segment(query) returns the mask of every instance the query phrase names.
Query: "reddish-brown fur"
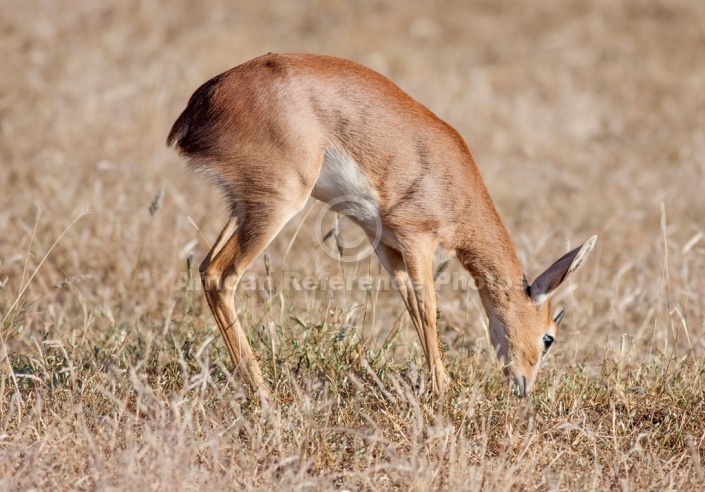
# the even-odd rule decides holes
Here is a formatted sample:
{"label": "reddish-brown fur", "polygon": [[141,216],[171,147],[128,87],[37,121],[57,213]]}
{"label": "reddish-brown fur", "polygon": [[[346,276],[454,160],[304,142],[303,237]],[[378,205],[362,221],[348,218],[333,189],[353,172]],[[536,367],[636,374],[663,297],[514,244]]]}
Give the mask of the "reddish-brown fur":
{"label": "reddish-brown fur", "polygon": [[[430,368],[435,392],[442,392],[447,378],[438,350],[432,270],[433,251],[439,246],[455,255],[484,287],[479,293],[490,318],[493,344],[506,363],[507,372],[514,378],[522,395],[531,389],[542,352],[542,337],[549,332],[555,337],[556,326],[551,317],[549,296],[582,261],[595,240],[568,254],[542,275],[543,280],[527,288],[515,250],[462,136],[382,75],[351,61],[326,56],[269,54],[242,64],[208,81],[193,94],[186,108],[174,124],[166,142],[188,158],[191,167],[208,175],[225,191],[233,216],[201,267],[208,303],[225,338],[232,359],[255,387],[266,389],[261,373],[236,317],[233,290],[245,269],[258,256],[286,222],[304,205],[318,180],[326,149],[335,148],[352,158],[373,194],[385,235],[376,251],[385,267],[400,286],[400,292],[420,338]],[[359,223],[368,234],[373,234],[362,219]]]}

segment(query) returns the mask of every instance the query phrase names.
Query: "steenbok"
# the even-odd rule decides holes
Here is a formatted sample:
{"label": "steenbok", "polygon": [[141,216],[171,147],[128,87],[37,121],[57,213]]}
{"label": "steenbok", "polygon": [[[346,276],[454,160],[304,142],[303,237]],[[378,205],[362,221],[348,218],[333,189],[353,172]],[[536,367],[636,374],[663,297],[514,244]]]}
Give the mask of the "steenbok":
{"label": "steenbok", "polygon": [[491,341],[518,396],[525,396],[532,389],[541,360],[553,344],[563,312],[553,317],[549,298],[582,264],[597,241],[595,236],[554,263],[531,284],[527,283],[511,240],[486,189],[466,143],[459,133],[382,75],[356,63],[332,57],[304,54],[269,54],[249,61],[213,78],[198,88],[168,134],[167,145],[176,147],[192,169],[203,173],[225,192],[231,217],[200,267],[207,301],[223,336],[233,362],[252,387],[267,395],[268,389],[244,331],[237,318],[234,290],[248,267],[292,217],[303,208],[309,197],[338,204],[333,209],[349,215],[373,241],[374,250],[397,286],[422,344],[435,393],[443,393],[448,377],[443,365],[436,334],[436,303],[432,263],[437,249],[457,258],[482,287],[479,293],[489,319]]}

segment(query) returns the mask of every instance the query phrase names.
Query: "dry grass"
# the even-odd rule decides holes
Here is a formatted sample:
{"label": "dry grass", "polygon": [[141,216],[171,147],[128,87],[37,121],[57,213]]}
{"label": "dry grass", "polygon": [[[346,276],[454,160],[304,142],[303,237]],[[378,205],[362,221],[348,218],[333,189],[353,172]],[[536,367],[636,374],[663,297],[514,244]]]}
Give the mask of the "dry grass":
{"label": "dry grass", "polygon": [[[2,324],[0,395],[0,488],[4,490],[103,489],[519,489],[699,489],[704,481],[705,255],[705,3],[698,1],[548,1],[537,4],[481,1],[298,2],[8,1],[0,18],[0,317]],[[464,134],[531,277],[569,247],[597,232],[599,250],[557,301],[569,310],[558,343],[542,372],[536,393],[526,401],[513,398],[490,357],[476,296],[444,289],[439,304],[445,354],[454,382],[443,402],[430,396],[416,336],[394,291],[286,291],[285,273],[379,273],[376,260],[340,266],[318,249],[310,212],[287,257],[285,253],[301,219],[295,219],[267,250],[271,272],[263,288],[239,294],[242,315],[275,393],[276,405],[261,409],[228,374],[230,362],[201,292],[179,288],[208,248],[188,216],[212,242],[225,220],[221,201],[208,184],[187,174],[181,161],[162,145],[169,127],[196,86],[220,71],[266,51],[312,51],[352,58],[382,71]],[[251,272],[266,276],[264,261],[258,260]]]}

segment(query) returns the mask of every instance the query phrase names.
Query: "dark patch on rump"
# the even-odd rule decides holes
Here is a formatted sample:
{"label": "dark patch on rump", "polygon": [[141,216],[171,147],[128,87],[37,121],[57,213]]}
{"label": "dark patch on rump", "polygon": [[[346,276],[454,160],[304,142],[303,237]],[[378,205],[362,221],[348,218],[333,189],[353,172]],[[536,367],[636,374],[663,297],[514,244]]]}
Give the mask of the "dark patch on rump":
{"label": "dark patch on rump", "polygon": [[273,72],[278,73],[280,73],[283,69],[282,65],[275,59],[271,57],[266,60],[266,61],[264,65],[265,67]]}
{"label": "dark patch on rump", "polygon": [[199,87],[191,97],[186,108],[177,119],[173,125],[167,138],[167,146],[175,145],[180,153],[185,156],[211,156],[217,153],[217,140],[216,129],[223,110],[214,100],[219,86],[225,74],[221,74],[211,79]]}

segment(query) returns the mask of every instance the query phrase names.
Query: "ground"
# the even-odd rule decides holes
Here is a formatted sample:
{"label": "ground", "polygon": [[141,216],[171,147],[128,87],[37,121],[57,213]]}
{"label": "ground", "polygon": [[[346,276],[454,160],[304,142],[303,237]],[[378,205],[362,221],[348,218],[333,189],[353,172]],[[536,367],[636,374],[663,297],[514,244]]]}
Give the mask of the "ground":
{"label": "ground", "polygon": [[[0,20],[0,325],[0,487],[4,490],[176,489],[523,490],[700,490],[704,478],[705,430],[705,222],[705,4],[697,0],[647,1],[371,1],[306,0],[295,2],[4,0]],[[419,343],[401,302],[372,256],[353,263],[336,261],[330,237],[320,246],[333,221],[313,201],[283,231],[251,268],[249,285],[238,294],[239,311],[274,393],[273,404],[262,407],[230,373],[231,363],[198,283],[198,264],[227,220],[223,199],[204,179],[187,173],[183,161],[164,145],[168,130],[198,85],[232,66],[267,52],[324,52],[355,60],[382,72],[458,130],[468,142],[530,280],[562,254],[596,233],[600,239],[590,260],[553,302],[568,312],[531,398],[513,398],[488,345],[484,314],[459,265],[449,265],[449,282],[439,288],[440,336],[453,382],[443,399],[431,395]],[[341,236],[352,242],[358,233],[353,224],[341,223]],[[313,289],[293,289],[291,278],[312,278]],[[333,275],[354,280],[350,288],[334,289]],[[371,275],[374,288],[365,290],[358,280]]]}

